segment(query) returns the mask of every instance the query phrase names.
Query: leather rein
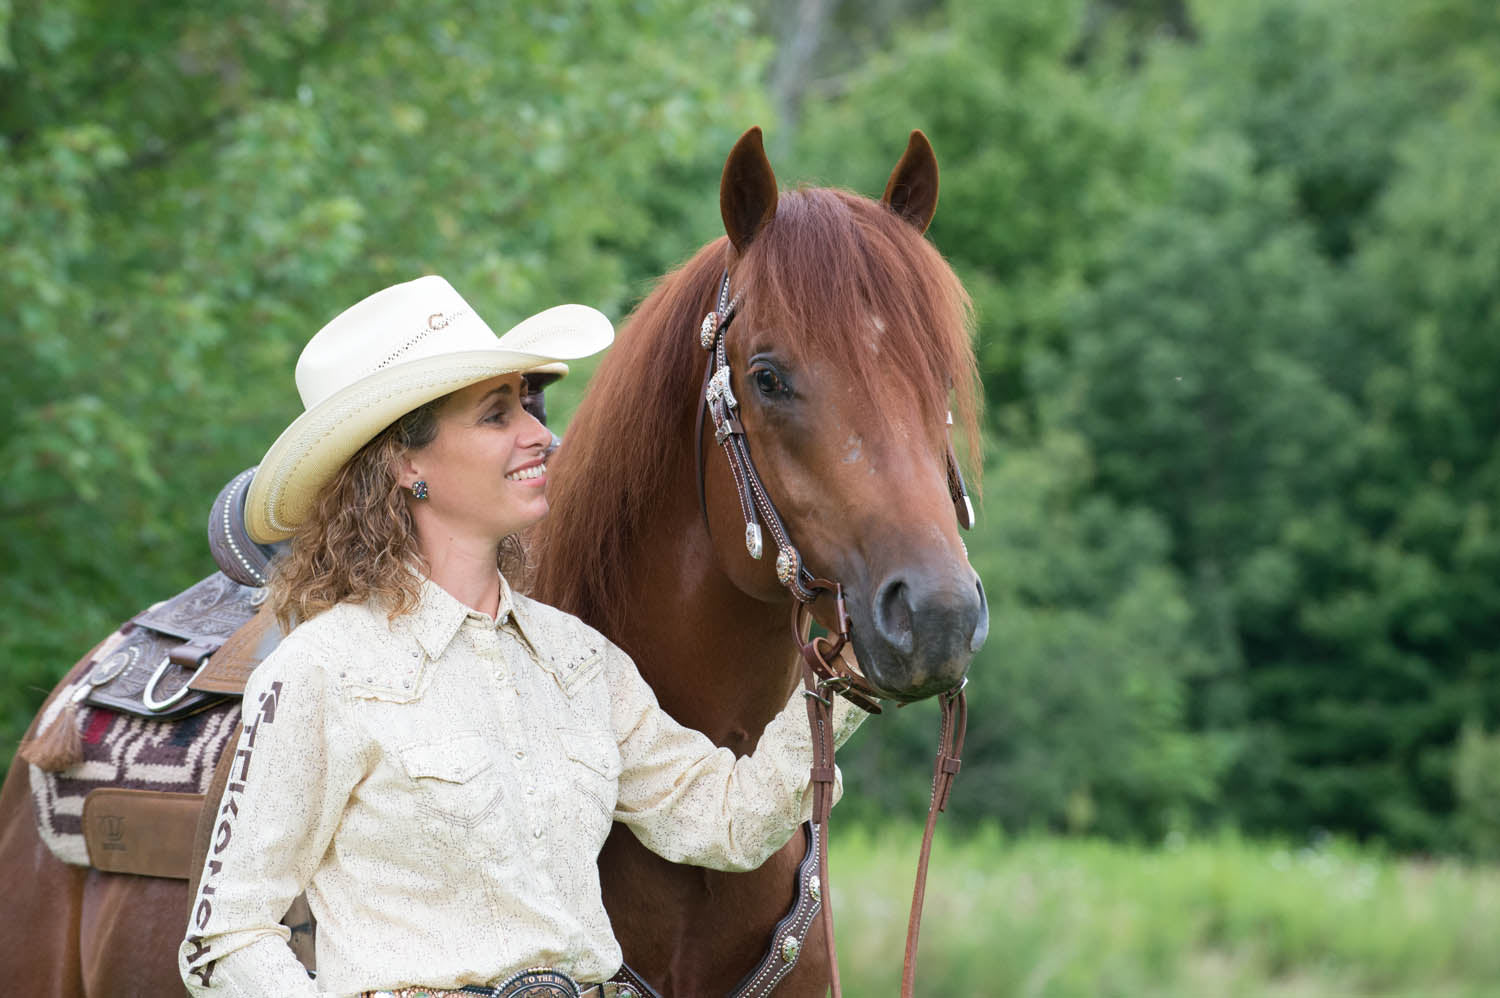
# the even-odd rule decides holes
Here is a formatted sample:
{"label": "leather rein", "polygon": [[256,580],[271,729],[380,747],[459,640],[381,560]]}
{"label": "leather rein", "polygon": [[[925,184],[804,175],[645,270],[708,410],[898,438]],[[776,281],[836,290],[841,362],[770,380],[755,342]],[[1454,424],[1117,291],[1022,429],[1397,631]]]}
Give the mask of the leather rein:
{"label": "leather rein", "polygon": [[[880,713],[883,693],[847,664],[840,653],[849,640],[850,624],[841,584],[811,574],[792,541],[753,463],[732,387],[725,335],[739,309],[743,293],[730,297],[729,271],[724,269],[714,309],[705,316],[699,331],[699,345],[709,353],[698,403],[695,449],[700,510],[708,527],[703,449],[705,410],[714,424],[715,438],[726,454],[746,525],[744,539],[749,556],[759,561],[764,552],[762,521],[777,546],[776,577],[793,597],[792,635],[799,650],[814,754],[811,776],[813,795],[811,851],[816,853],[819,870],[811,895],[813,904],[828,905],[824,925],[833,998],[841,998],[828,873],[828,819],[832,807],[835,775],[831,694],[838,694],[869,713]],[[917,944],[929,857],[938,814],[945,809],[960,762],[967,720],[966,681],[940,695],[941,721],[931,800],[919,857],[903,965],[902,997],[912,998]],[[783,938],[732,994],[731,998],[758,998],[769,994],[794,964],[801,942]],[[974,522],[973,509],[950,441],[947,451],[947,483],[960,525],[968,530]],[[812,637],[812,604],[824,593],[833,595],[836,631]]]}

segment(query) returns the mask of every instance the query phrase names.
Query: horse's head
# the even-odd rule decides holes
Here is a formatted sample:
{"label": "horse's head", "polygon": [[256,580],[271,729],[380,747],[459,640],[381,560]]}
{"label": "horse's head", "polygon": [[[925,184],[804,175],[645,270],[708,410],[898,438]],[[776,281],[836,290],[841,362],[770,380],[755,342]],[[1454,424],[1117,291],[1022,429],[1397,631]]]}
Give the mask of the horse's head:
{"label": "horse's head", "polygon": [[[951,420],[975,440],[977,375],[968,333],[968,297],[946,262],[923,237],[937,202],[937,161],[924,135],[915,131],[879,202],[835,190],[810,187],[780,194],[757,129],[750,129],[733,149],[722,172],[721,209],[729,241],[728,282],[742,303],[724,341],[746,442],[767,490],[810,573],[842,584],[850,616],[854,649],[866,677],[886,695],[899,700],[920,699],[956,686],[988,632],[988,614],[983,589],[961,543],[949,478]],[[744,521],[729,473],[711,468],[708,481],[709,510],[721,562],[741,587],[765,598],[783,598],[770,565],[778,552],[768,536],[762,561],[751,560],[743,543]],[[828,625],[829,600],[819,599],[816,611]],[[705,455],[710,465],[724,465],[723,455]]]}

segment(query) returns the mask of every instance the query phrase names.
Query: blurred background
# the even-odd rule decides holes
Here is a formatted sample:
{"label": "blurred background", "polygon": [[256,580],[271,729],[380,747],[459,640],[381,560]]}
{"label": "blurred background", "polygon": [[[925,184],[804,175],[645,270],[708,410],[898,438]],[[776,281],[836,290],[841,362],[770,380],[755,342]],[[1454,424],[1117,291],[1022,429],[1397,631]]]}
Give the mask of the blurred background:
{"label": "blurred background", "polygon": [[[942,201],[929,234],[974,295],[986,406],[980,523],[965,539],[991,599],[992,635],[973,667],[969,744],[935,861],[921,978],[931,994],[1500,994],[1500,955],[1490,941],[1500,910],[1500,835],[1500,416],[1500,8],[1491,0],[685,0],[476,4],[435,0],[216,0],[212,3],[0,0],[0,591],[0,762],[64,670],[119,622],[212,571],[203,526],[212,497],[300,411],[290,373],[299,348],[324,321],[371,290],[427,272],[445,274],[497,329],[556,301],[587,301],[620,320],[660,275],[718,233],[717,174],[738,133],[761,123],[778,177],[879,193],[912,128],[926,130],[942,165]],[[937,713],[929,703],[871,723],[842,759],[849,787],[833,857],[852,993],[894,994],[915,831],[925,809]],[[587,379],[576,377],[548,396],[555,423],[564,424]],[[889,897],[865,884],[888,863]]]}

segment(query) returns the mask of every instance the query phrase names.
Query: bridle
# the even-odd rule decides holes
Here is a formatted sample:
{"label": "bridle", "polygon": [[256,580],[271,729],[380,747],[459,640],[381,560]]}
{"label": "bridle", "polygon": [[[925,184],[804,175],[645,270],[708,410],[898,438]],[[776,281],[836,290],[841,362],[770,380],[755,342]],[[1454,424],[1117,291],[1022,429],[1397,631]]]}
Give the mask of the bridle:
{"label": "bridle", "polygon": [[[820,884],[827,885],[827,821],[832,804],[835,775],[831,694],[838,694],[865,711],[879,714],[885,694],[847,664],[841,653],[850,638],[850,624],[841,584],[811,574],[793,543],[753,462],[731,384],[731,370],[727,355],[726,332],[738,313],[744,292],[730,296],[730,276],[727,267],[722,274],[714,309],[706,314],[699,329],[699,344],[709,353],[698,403],[695,445],[700,511],[708,528],[703,443],[705,410],[714,424],[715,439],[725,452],[745,522],[745,546],[751,558],[758,560],[764,555],[762,521],[776,546],[776,578],[794,596],[792,630],[800,655],[814,751],[811,781],[813,789],[812,825],[818,844]],[[937,814],[945,808],[959,764],[967,718],[966,679],[939,697],[942,709],[941,733],[930,808],[918,865],[903,972],[903,997],[909,998],[913,989],[917,940],[928,861]],[[974,522],[973,508],[950,440],[947,449],[947,484],[960,526],[969,530]],[[829,635],[812,635],[812,605],[825,592],[834,598],[834,628]],[[834,998],[841,998],[830,895],[825,889],[821,902],[828,905],[824,926]],[[732,998],[755,998],[768,993],[790,968],[794,955],[780,973],[751,975],[759,984],[738,988]]]}

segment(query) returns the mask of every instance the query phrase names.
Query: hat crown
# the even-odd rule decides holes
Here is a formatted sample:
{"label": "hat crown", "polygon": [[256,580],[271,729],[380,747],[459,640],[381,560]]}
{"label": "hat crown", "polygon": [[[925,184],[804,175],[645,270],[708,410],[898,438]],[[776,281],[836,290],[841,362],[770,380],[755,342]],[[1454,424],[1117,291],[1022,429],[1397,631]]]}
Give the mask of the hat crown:
{"label": "hat crown", "polygon": [[501,344],[495,333],[443,277],[431,275],[383,289],[348,308],[322,327],[306,345],[296,365],[295,381],[305,408],[310,409],[339,391],[392,365],[463,351],[494,349]]}

